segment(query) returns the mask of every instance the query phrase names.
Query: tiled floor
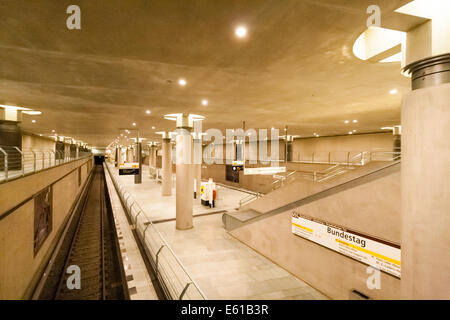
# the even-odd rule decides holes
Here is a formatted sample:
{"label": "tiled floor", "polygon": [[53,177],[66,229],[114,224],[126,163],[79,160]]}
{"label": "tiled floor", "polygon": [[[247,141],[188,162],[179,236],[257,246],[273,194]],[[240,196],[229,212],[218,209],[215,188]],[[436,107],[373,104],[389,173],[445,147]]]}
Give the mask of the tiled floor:
{"label": "tiled floor", "polygon": [[[175,229],[175,221],[160,222],[155,225],[160,231],[173,250],[185,267],[190,275],[205,294],[208,299],[327,299],[324,295],[228,234],[223,227],[221,218],[222,214],[205,215],[194,217],[194,229],[181,231]],[[175,218],[175,191],[172,197],[162,197],[160,193],[160,185],[150,179],[144,171],[142,184],[135,185],[132,176],[119,176],[121,183],[125,185],[134,198],[147,213],[150,218],[158,220],[171,218]],[[218,206],[214,209],[203,207],[199,204],[194,207],[194,215],[210,211],[233,209],[246,194],[235,190],[220,187]]]}

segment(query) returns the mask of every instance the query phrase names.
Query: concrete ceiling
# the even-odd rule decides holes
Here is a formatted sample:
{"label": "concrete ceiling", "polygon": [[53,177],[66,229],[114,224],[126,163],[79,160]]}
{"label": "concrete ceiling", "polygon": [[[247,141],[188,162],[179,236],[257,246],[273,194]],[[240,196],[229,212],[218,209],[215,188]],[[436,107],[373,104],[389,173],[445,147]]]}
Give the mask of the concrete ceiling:
{"label": "concrete ceiling", "polygon": [[[21,105],[43,111],[41,116],[25,116],[21,127],[34,133],[48,135],[54,130],[59,134],[73,137],[100,147],[109,144],[118,134],[120,128],[131,128],[134,121],[143,136],[151,140],[159,137],[153,132],[174,129],[174,122],[162,119],[165,113],[187,112],[205,115],[204,128],[238,128],[245,119],[247,128],[289,127],[289,133],[303,136],[343,134],[354,128],[361,132],[379,131],[380,127],[399,124],[402,93],[410,90],[410,80],[400,75],[400,63],[375,64],[359,60],[353,56],[352,47],[355,40],[366,28],[367,8],[374,1],[364,0],[131,0],[30,1],[21,0],[1,0],[0,7],[0,104]],[[414,23],[393,11],[409,0],[378,0],[383,19],[391,24],[402,25]],[[74,2],[81,7],[81,30],[67,30],[66,25],[66,8]],[[233,28],[244,23],[249,31],[246,39],[236,39]],[[188,84],[183,88],[176,83],[179,78],[185,78]],[[347,120],[357,119],[359,124],[343,124]],[[396,96],[388,93],[394,87],[400,91]],[[200,102],[205,98],[210,102],[205,108]],[[151,109],[150,116],[144,112]]]}

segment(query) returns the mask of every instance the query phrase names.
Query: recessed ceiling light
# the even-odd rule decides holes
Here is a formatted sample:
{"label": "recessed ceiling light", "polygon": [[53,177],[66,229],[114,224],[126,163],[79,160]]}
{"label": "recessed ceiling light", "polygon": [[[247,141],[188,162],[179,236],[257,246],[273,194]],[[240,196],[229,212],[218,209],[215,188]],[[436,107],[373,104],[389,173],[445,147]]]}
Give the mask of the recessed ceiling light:
{"label": "recessed ceiling light", "polygon": [[153,131],[155,128],[155,126],[152,126]]}
{"label": "recessed ceiling light", "polygon": [[357,123],[359,121],[357,120],[353,120],[353,123]]}
{"label": "recessed ceiling light", "polygon": [[41,115],[42,113],[41,111],[31,110],[27,111],[22,111],[22,113],[30,115]]}
{"label": "recessed ceiling light", "polygon": [[392,95],[394,95],[398,93],[398,90],[396,89],[392,89],[392,91],[391,89],[389,93]]}
{"label": "recessed ceiling light", "polygon": [[350,134],[350,135],[354,133],[351,131],[347,133]]}
{"label": "recessed ceiling light", "polygon": [[235,30],[235,35],[239,38],[244,38],[247,34],[247,28],[244,26],[238,26]]}
{"label": "recessed ceiling light", "polygon": [[354,129],[353,132],[356,132],[358,130]]}
{"label": "recessed ceiling light", "polygon": [[348,124],[349,122],[349,120],[345,120],[345,124]]}
{"label": "recessed ceiling light", "polygon": [[178,80],[178,84],[182,86],[185,86],[187,83],[185,79],[182,78]]}
{"label": "recessed ceiling light", "polygon": [[146,110],[146,114],[150,114],[152,112],[150,110]]}
{"label": "recessed ceiling light", "polygon": [[33,118],[32,123],[36,123],[36,119],[35,121]]}
{"label": "recessed ceiling light", "polygon": [[136,126],[136,123],[133,122],[132,125],[135,126]]}
{"label": "recessed ceiling light", "polygon": [[208,100],[207,99],[203,99],[202,101],[202,105],[204,106],[208,105]]}
{"label": "recessed ceiling light", "polygon": [[44,136],[41,134],[39,134],[39,136]]}
{"label": "recessed ceiling light", "polygon": [[54,131],[56,130],[52,130],[52,133],[56,132]]}

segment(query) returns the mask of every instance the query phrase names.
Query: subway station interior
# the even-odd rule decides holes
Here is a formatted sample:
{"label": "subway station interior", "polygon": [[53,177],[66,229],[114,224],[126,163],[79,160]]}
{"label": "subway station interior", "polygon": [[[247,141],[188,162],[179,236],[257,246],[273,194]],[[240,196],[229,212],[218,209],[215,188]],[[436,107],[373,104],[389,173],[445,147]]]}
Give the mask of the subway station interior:
{"label": "subway station interior", "polygon": [[0,0],[0,300],[450,300],[450,0],[165,0],[53,1]]}

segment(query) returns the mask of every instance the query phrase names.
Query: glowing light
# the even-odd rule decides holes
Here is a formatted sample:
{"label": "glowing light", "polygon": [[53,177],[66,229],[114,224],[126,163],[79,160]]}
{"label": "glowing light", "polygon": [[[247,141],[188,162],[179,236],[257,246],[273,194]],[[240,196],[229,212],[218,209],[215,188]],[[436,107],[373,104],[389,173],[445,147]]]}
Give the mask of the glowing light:
{"label": "glowing light", "polygon": [[187,83],[185,79],[182,78],[178,80],[178,84],[181,86],[185,86]]}
{"label": "glowing light", "polygon": [[354,120],[351,122],[356,123],[358,122],[358,120]]}
{"label": "glowing light", "polygon": [[202,105],[205,106],[209,105],[208,104],[208,100],[207,99],[203,99],[202,101]]}
{"label": "glowing light", "polygon": [[392,95],[394,95],[398,93],[398,90],[396,89],[392,89],[392,91],[391,89],[389,93]]}
{"label": "glowing light", "polygon": [[247,28],[244,26],[238,26],[235,30],[235,34],[238,38],[242,38],[246,37],[247,33]]}
{"label": "glowing light", "polygon": [[150,110],[146,110],[146,114],[151,114],[151,111]]}

